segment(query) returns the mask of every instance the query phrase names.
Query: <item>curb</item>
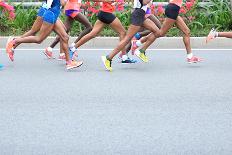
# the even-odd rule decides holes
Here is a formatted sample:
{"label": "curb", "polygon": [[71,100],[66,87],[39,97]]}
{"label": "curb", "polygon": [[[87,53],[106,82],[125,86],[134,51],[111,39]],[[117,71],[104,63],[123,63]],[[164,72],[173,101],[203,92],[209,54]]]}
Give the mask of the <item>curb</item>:
{"label": "curb", "polygon": [[[213,40],[207,44],[205,42],[205,37],[191,37],[191,47],[194,49],[231,49],[232,41],[231,39],[225,38],[218,38]],[[164,38],[160,38],[151,45],[150,48],[159,49],[185,49],[184,44],[182,40],[182,37],[162,37]],[[119,41],[118,37],[96,37],[88,42],[80,48],[94,48],[92,49],[101,48],[101,49],[108,48],[112,48],[116,47],[116,46]],[[33,44],[27,45],[29,44],[23,44],[18,47],[20,48],[28,48],[35,47],[44,48],[48,46],[53,41],[55,37],[48,37],[44,42],[39,45]],[[0,37],[0,49],[5,47],[7,40],[8,37]],[[73,42],[75,39],[75,37],[71,37],[69,41],[69,43]],[[56,46],[59,47],[59,45]]]}

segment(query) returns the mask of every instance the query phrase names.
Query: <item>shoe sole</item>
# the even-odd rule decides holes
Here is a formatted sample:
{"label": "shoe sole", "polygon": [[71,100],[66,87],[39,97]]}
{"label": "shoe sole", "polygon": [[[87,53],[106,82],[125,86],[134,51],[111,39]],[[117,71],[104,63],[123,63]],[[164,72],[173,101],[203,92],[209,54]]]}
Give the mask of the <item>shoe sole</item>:
{"label": "shoe sole", "polygon": [[6,48],[6,52],[7,54],[9,59],[13,62],[14,60],[14,58],[11,58],[9,53],[11,52],[8,52],[8,45],[12,40],[12,36],[10,36],[7,41]]}
{"label": "shoe sole", "polygon": [[69,70],[77,68],[83,65],[83,61],[79,61],[78,63],[77,61],[78,65],[77,66],[67,67],[67,70]]}
{"label": "shoe sole", "polygon": [[199,63],[203,62],[203,60],[198,61],[188,62],[188,64]]}
{"label": "shoe sole", "polygon": [[56,59],[53,57],[48,56],[46,52],[43,52],[45,56],[49,59]]}
{"label": "shoe sole", "polygon": [[134,54],[141,60],[146,63],[149,62],[144,60],[138,55],[137,54],[137,53]]}

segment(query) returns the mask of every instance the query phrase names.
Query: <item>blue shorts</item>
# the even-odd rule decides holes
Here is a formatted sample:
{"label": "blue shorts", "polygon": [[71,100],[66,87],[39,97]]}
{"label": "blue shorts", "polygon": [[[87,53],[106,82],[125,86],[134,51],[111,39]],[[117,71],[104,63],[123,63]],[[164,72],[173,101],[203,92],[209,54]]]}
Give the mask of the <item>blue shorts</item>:
{"label": "blue shorts", "polygon": [[39,12],[38,10],[37,16],[42,17],[43,17],[43,16],[47,9],[46,9],[42,7],[40,7]]}
{"label": "blue shorts", "polygon": [[43,21],[44,21],[51,24],[55,24],[59,16],[60,12],[60,8],[59,7],[56,7],[52,8],[48,10],[47,9],[43,16]]}

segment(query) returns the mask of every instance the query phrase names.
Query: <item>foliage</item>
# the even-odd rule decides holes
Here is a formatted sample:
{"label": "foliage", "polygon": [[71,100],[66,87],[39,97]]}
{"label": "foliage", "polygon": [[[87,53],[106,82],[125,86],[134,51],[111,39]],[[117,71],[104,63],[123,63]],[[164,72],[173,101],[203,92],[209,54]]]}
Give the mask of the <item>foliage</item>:
{"label": "foliage", "polygon": [[[180,11],[180,14],[183,18],[190,29],[192,36],[205,36],[209,31],[213,27],[221,31],[229,31],[232,27],[232,15],[230,7],[230,3],[226,0],[210,0],[204,5],[193,0],[190,0],[183,5]],[[15,10],[16,18],[13,20],[9,19],[7,13],[3,13],[1,6],[0,8],[0,35],[19,35],[30,29],[33,23],[36,18],[37,12],[38,7],[32,7],[28,9],[24,8],[21,4],[16,6],[15,5]],[[83,7],[83,12],[88,18],[91,22],[93,26],[97,19],[97,13],[99,9],[99,3],[97,3],[86,1]],[[130,23],[131,9],[131,5],[125,5],[124,10],[122,7],[118,7],[118,12],[116,12],[116,16],[119,18],[123,25],[127,29]],[[152,5],[152,13],[156,15],[162,22],[164,19],[164,10],[165,6],[161,5]],[[79,22],[73,22],[73,28],[71,32],[71,36],[76,36],[85,28]],[[106,27],[101,34],[103,36],[118,36],[110,27]],[[180,36],[181,32],[175,27],[169,31],[168,36]],[[61,18],[64,22],[65,16],[61,14]],[[164,1],[160,0],[158,1]]]}

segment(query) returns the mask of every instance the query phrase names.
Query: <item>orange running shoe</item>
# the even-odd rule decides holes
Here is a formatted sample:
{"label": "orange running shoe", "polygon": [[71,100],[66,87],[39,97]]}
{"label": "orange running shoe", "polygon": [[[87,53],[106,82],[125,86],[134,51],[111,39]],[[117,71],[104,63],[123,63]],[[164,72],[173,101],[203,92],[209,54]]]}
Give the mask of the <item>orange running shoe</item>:
{"label": "orange running shoe", "polygon": [[66,68],[68,70],[73,69],[79,67],[83,64],[83,61],[69,61],[68,63],[67,61]]}
{"label": "orange running shoe", "polygon": [[7,42],[6,48],[6,52],[9,58],[13,63],[14,60],[14,48],[13,48],[15,43],[14,38],[13,40],[10,36]]}

